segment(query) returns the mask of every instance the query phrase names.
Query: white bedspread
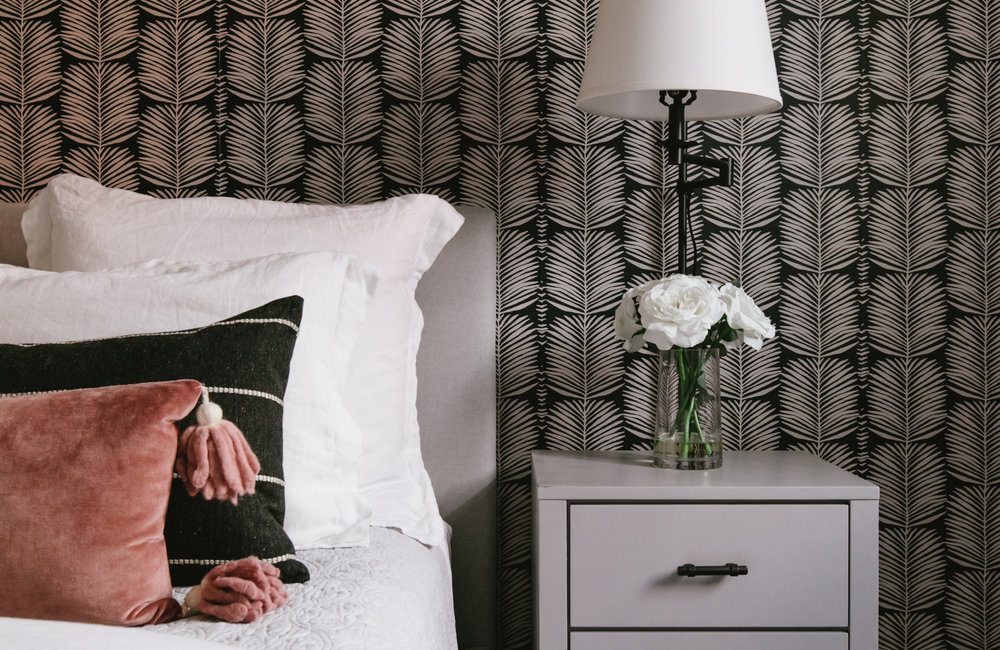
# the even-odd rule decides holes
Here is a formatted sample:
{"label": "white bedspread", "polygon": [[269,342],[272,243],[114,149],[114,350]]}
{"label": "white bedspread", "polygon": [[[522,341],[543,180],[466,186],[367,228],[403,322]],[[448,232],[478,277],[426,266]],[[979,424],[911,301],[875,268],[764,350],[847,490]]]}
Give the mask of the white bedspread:
{"label": "white bedspread", "polygon": [[[286,649],[305,650],[456,650],[456,641],[450,568],[446,551],[440,548],[428,548],[409,537],[390,529],[372,527],[370,546],[300,551],[297,556],[309,567],[311,579],[308,583],[286,585],[290,598],[285,606],[250,624],[227,624],[200,615],[162,625],[142,628],[152,632],[182,635],[247,649],[278,650]],[[182,602],[187,589],[175,589],[174,596]]]}
{"label": "white bedspread", "polygon": [[142,629],[57,621],[0,617],[0,648],[7,650],[40,650],[61,649],[84,650],[134,650],[138,648],[145,650],[224,650],[228,647],[208,642],[169,635],[150,635]]}

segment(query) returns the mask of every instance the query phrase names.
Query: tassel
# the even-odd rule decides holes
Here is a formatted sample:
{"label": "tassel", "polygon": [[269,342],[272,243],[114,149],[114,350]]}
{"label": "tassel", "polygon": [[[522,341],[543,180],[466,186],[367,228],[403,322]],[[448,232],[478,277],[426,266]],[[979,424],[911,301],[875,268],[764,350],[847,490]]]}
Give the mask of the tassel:
{"label": "tassel", "polygon": [[200,584],[189,591],[182,607],[183,617],[201,612],[227,622],[248,623],[255,621],[261,616],[282,606],[288,601],[288,595],[279,579],[280,571],[271,564],[252,556],[215,567],[203,578]]}
{"label": "tassel", "polygon": [[185,484],[188,494],[192,497],[200,491],[205,499],[229,500],[235,505],[242,494],[254,494],[256,477],[260,469],[260,463],[239,429],[230,421],[224,420],[221,406],[210,401],[207,388],[202,386],[202,402],[196,413],[197,425],[190,425],[180,437],[175,465],[175,470]]}

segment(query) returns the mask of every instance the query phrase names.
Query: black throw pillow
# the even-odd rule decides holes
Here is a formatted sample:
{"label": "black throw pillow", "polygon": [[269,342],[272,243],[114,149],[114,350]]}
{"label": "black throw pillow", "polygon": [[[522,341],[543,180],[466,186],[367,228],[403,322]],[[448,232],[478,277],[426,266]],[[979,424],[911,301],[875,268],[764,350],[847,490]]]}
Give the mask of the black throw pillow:
{"label": "black throw pillow", "polygon": [[[277,565],[284,583],[308,581],[308,569],[296,559],[294,547],[282,527],[285,509],[282,464],[282,435],[283,399],[302,312],[303,298],[293,295],[205,327],[174,332],[120,336],[112,338],[49,344],[0,344],[0,394],[9,395],[181,379],[196,379],[209,389],[211,400],[222,407],[225,417],[240,428],[261,464],[255,494],[240,497],[236,507],[228,501],[206,500],[200,495],[189,497],[180,478],[175,475],[165,523],[165,536],[173,586],[197,585],[206,572],[218,564],[253,555]],[[177,425],[182,430],[194,422],[194,412]]]}

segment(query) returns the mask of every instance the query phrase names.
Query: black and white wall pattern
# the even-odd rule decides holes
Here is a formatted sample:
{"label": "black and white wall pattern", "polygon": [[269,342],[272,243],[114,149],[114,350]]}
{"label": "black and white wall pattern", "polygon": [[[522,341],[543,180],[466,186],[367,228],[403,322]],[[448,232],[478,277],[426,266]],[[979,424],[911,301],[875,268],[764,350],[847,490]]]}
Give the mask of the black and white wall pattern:
{"label": "black and white wall pattern", "polygon": [[[668,272],[675,266],[671,177],[658,148],[662,125],[588,117],[573,107],[598,0],[0,0],[0,200],[28,201],[50,175],[68,170],[116,186],[166,196],[217,194],[296,201],[365,202],[416,190],[493,209],[499,219],[498,382],[499,389],[500,645],[526,648],[531,638],[529,450],[647,448],[654,372],[650,358],[624,354],[612,334],[612,310],[625,287]],[[769,10],[785,108],[767,117],[695,125],[692,137],[738,162],[737,185],[703,191],[693,206],[705,274],[720,281],[737,277],[777,323],[779,336],[760,352],[734,355],[725,364],[726,430],[731,449],[807,449],[881,485],[881,648],[1000,648],[1000,227],[1000,7],[992,0],[769,0]]]}

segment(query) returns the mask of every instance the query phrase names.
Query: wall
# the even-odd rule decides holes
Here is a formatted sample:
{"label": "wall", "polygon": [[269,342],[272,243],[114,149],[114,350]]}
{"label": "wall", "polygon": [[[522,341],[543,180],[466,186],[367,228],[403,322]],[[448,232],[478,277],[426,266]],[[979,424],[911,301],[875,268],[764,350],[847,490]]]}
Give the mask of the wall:
{"label": "wall", "polygon": [[[529,451],[536,448],[647,448],[654,369],[648,357],[623,354],[612,336],[612,310],[624,288],[674,268],[672,172],[661,163],[659,123],[629,123],[583,115],[572,107],[598,0],[4,0],[0,5],[0,200],[25,201],[56,171],[73,171],[112,185],[168,196],[212,193],[286,200],[362,202],[422,190],[494,210],[499,218],[498,379],[501,640],[504,647],[525,647],[531,636]],[[779,336],[759,353],[735,355],[725,367],[727,437],[732,449],[808,449],[881,485],[881,648],[993,648],[1000,632],[1000,404],[998,400],[1000,265],[1000,12],[990,0],[770,0],[769,9],[786,107],[772,116],[694,126],[691,135],[714,153],[733,156],[739,168],[734,188],[705,190],[693,206],[705,274],[718,280],[738,278],[778,324]]]}

